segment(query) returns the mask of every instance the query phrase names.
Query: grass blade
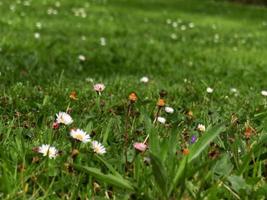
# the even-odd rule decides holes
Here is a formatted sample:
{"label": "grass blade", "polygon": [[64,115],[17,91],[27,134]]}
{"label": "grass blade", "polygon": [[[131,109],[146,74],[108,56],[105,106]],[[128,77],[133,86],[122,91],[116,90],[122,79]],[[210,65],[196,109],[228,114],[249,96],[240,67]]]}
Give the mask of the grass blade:
{"label": "grass blade", "polygon": [[111,165],[102,158],[100,156],[96,155],[94,156],[99,160],[109,169],[112,174],[120,178],[123,178],[121,174],[120,174],[114,169],[112,165]]}
{"label": "grass blade", "polygon": [[101,172],[98,168],[87,167],[79,165],[74,165],[75,169],[76,169],[80,171],[85,172],[91,175],[98,180],[111,185],[124,189],[131,190],[133,191],[134,189],[130,182],[122,178],[120,178],[111,174],[105,174]]}
{"label": "grass blade", "polygon": [[168,192],[168,196],[170,196],[170,194],[171,194],[173,190],[177,185],[181,179],[185,171],[187,163],[187,157],[184,157],[181,161],[181,162],[176,172],[173,180],[169,188]]}
{"label": "grass blade", "polygon": [[167,174],[165,169],[162,163],[158,157],[152,153],[150,153],[150,155],[152,166],[153,175],[154,175],[156,182],[157,183],[159,187],[162,191],[164,195],[165,196],[166,196],[167,186],[168,183],[167,178]]}

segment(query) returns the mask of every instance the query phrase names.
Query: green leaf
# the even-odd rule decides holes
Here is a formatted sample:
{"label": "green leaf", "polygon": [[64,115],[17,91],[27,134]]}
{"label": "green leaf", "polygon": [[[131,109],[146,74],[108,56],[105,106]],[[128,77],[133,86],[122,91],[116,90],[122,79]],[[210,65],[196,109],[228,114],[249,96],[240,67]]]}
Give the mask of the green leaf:
{"label": "green leaf", "polygon": [[248,189],[248,186],[245,180],[240,176],[233,175],[227,178],[229,179],[227,179],[231,184],[231,188],[236,191],[239,192],[240,192],[241,189]]}
{"label": "green leaf", "polygon": [[95,168],[78,165],[74,165],[75,169],[76,169],[83,172],[87,173],[91,175],[98,180],[111,185],[124,189],[132,190],[133,191],[134,189],[130,182],[124,179],[117,176],[115,176],[111,174],[105,174],[101,172],[98,168]]}
{"label": "green leaf", "polygon": [[240,168],[237,173],[239,175],[240,175],[247,171],[247,170],[250,166],[250,163],[253,159],[253,155],[255,155],[260,154],[259,159],[260,160],[264,160],[266,158],[266,154],[262,153],[263,154],[259,153],[262,152],[263,146],[267,141],[267,135],[266,133],[262,133],[258,141],[253,142],[251,146],[253,146],[252,147],[251,151],[243,156],[241,160],[242,160],[242,164]]}
{"label": "green leaf", "polygon": [[216,163],[214,166],[212,172],[213,170],[214,176],[213,176],[216,180],[222,177],[227,177],[232,171],[234,167],[232,163],[231,162],[230,158],[228,154],[224,154]]}
{"label": "green leaf", "polygon": [[173,189],[177,186],[181,179],[184,174],[187,162],[187,157],[183,157],[183,159],[182,159],[178,168],[176,172],[172,182],[170,186],[168,191],[168,195],[170,195],[171,194]]}
{"label": "green leaf", "polygon": [[112,126],[114,123],[113,117],[112,119],[110,119],[106,127],[106,129],[103,135],[103,144],[106,145],[107,145],[108,137],[109,139],[109,134],[111,131]]}
{"label": "green leaf", "polygon": [[153,174],[155,178],[157,184],[162,191],[164,196],[166,196],[167,186],[168,183],[167,178],[167,174],[165,169],[161,161],[157,156],[152,153],[150,153],[150,155],[152,167]]}
{"label": "green leaf", "polygon": [[259,138],[258,143],[259,144],[266,144],[267,140],[267,133],[262,133]]}
{"label": "green leaf", "polygon": [[117,172],[112,166],[113,165],[111,165],[102,158],[100,156],[96,155],[94,156],[103,163],[110,171],[111,173],[112,171],[112,174],[122,179],[123,178],[122,175]]}
{"label": "green leaf", "polygon": [[203,135],[191,148],[190,150],[190,154],[188,156],[188,163],[189,163],[199,156],[202,152],[210,143],[211,142],[224,130],[224,127],[220,126],[216,126],[216,127],[210,129],[206,132]]}

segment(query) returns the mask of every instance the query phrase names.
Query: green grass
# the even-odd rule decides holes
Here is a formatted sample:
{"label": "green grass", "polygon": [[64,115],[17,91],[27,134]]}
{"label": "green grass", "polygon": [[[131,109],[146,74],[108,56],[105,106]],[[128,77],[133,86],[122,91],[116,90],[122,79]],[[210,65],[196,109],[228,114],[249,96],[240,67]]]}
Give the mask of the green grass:
{"label": "green grass", "polygon": [[[0,0],[0,186],[0,199],[103,199],[109,195],[111,199],[265,199],[267,195],[266,175],[267,171],[266,160],[267,100],[260,92],[267,88],[267,38],[267,9],[263,7],[245,6],[220,1],[172,0],[89,0],[61,0],[59,7],[53,0],[31,1]],[[105,155],[97,155],[93,153],[89,144],[77,144],[69,136],[70,128],[80,128],[88,132],[94,140],[100,141],[108,149]],[[156,104],[161,90],[165,90],[168,94],[164,98],[168,105],[175,109],[174,114],[167,114],[162,110],[160,114],[167,119],[166,124],[153,123],[157,108]],[[57,130],[52,129],[55,114],[61,111],[66,111],[67,107],[75,123],[68,126],[62,126]],[[63,152],[54,160],[45,157],[31,150],[42,144],[51,144]],[[148,150],[142,154],[133,149],[133,142],[142,142],[149,133]],[[107,85],[105,90],[100,97],[93,90],[93,83],[89,82],[89,78]],[[133,91],[137,93],[138,99],[128,114],[128,95]],[[249,139],[244,138],[246,126],[255,130]],[[82,8],[87,17],[74,16],[74,11]],[[78,101],[73,101],[68,97],[73,90],[78,93]],[[207,128],[207,132],[201,133],[196,129],[198,124],[204,124]],[[127,145],[127,165],[125,161],[125,132],[129,134]],[[148,84],[143,84],[139,81],[142,76],[148,76],[150,80]],[[74,157],[70,154],[74,148],[80,149],[78,156]],[[194,135],[198,137],[197,143],[192,144],[189,139]],[[57,11],[57,15],[47,15],[50,8]],[[215,91],[210,95],[206,91],[206,87],[212,87]],[[100,37],[106,38],[106,46],[101,46]],[[189,155],[181,154],[184,148],[189,148]],[[78,55],[85,55],[86,61],[79,61]],[[34,37],[35,33],[41,34],[39,40]],[[230,88],[236,88],[238,93],[231,92]],[[35,23],[41,23],[42,27],[38,28]],[[193,117],[188,115],[189,110],[193,112]],[[193,23],[194,27],[188,27]]]}

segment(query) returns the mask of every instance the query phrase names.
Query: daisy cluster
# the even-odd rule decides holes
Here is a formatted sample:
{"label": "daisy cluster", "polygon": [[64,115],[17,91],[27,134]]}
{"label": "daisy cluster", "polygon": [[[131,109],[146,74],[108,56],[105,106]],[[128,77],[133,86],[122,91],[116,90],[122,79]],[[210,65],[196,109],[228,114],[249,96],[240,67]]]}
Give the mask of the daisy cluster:
{"label": "daisy cluster", "polygon": [[[153,123],[156,124],[156,123],[168,126],[167,122],[168,124],[167,118],[164,117],[165,113],[168,115],[170,115],[174,113],[175,111],[175,109],[168,105],[167,106],[164,97],[166,94],[165,90],[160,92],[160,97],[157,102],[157,110],[154,116],[155,116]],[[133,145],[133,146],[136,150],[140,152],[144,152],[148,149],[149,145],[148,146],[147,140],[149,139],[149,135],[148,134],[143,142],[135,142]],[[206,129],[205,125],[202,124],[198,124],[196,128],[196,129],[200,134],[205,132],[207,130]],[[129,99],[131,103],[134,103],[137,99],[137,95],[133,92],[129,95]],[[150,80],[149,79],[147,76],[145,76],[141,78],[140,81],[142,84],[148,84]],[[197,140],[197,136],[195,135],[193,135],[191,139],[191,143],[195,143]],[[213,91],[213,89],[209,88],[207,90],[208,93],[212,93]],[[185,151],[189,153],[189,151],[187,150]],[[190,116],[190,111],[189,114]]]}
{"label": "daisy cluster", "polygon": [[[85,144],[89,142],[94,153],[99,154],[101,155],[106,153],[106,150],[104,146],[99,142],[91,139],[90,135],[88,133],[81,129],[71,129],[70,132],[70,137],[76,141],[76,142],[80,142]],[[34,148],[35,151],[43,155],[43,156],[47,156],[51,159],[55,159],[59,154],[60,151],[56,149],[57,148],[48,144],[42,144],[41,146]],[[53,122],[53,127],[54,129],[58,129],[60,125],[69,125],[73,123],[73,119],[72,118],[68,113],[64,112],[58,112],[60,113],[56,114],[56,119],[54,123]]]}
{"label": "daisy cluster", "polygon": [[[99,142],[91,139],[91,135],[82,129],[78,128],[71,128],[69,134],[72,139],[76,142],[85,144],[89,143],[91,148],[94,153],[102,155],[106,153],[106,148]],[[160,91],[160,97],[156,104],[156,112],[154,113],[154,117],[153,124],[159,124],[167,126],[170,124],[167,119],[166,115],[170,115],[175,112],[175,108],[171,107],[170,105],[166,104],[165,99],[166,91]],[[71,116],[66,112],[60,112],[56,114],[56,118],[53,124],[53,129],[58,129],[60,125],[70,126],[74,122]],[[60,153],[61,151],[57,150],[56,147],[52,146],[49,144],[43,144],[35,149],[39,153],[52,159],[56,158]],[[139,152],[145,152],[149,147],[148,143],[149,135],[147,135],[144,141],[140,142],[133,142],[133,148]],[[192,144],[196,142],[199,136],[205,132],[206,132],[206,126],[200,122],[194,129],[199,132],[191,136],[190,143]],[[103,83],[94,83],[94,79],[89,78],[86,81],[94,84],[92,88],[100,98],[102,92],[103,93],[106,87]],[[131,106],[137,101],[138,97],[135,92],[131,92],[129,96],[129,106]],[[149,83],[150,79],[146,76],[139,78],[140,83],[145,85]],[[214,94],[214,89],[211,87],[206,87],[206,93],[211,96],[213,92]],[[76,92],[71,92],[69,97],[73,100],[78,100]],[[230,88],[230,92],[238,96],[239,92],[236,88]],[[189,118],[193,118],[193,114],[192,111],[188,111],[187,115]],[[183,150],[183,154],[188,154],[189,150],[185,147]],[[261,92],[262,96],[267,96],[267,91],[263,90]]]}

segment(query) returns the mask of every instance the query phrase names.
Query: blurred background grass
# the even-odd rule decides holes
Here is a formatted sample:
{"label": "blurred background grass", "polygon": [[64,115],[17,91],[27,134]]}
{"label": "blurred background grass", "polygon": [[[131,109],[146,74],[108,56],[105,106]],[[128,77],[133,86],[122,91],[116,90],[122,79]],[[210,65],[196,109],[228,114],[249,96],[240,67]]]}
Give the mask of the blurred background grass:
{"label": "blurred background grass", "polygon": [[[40,1],[15,1],[2,0],[0,8],[0,37],[0,60],[1,78],[7,85],[20,81],[29,81],[34,84],[48,83],[58,77],[64,69],[64,79],[77,80],[93,76],[107,77],[132,75],[137,76],[148,74],[158,77],[170,77],[174,80],[179,80],[188,77],[193,77],[209,79],[215,81],[219,78],[231,81],[253,84],[256,76],[259,81],[266,83],[265,78],[267,72],[265,55],[267,46],[266,35],[267,27],[266,23],[267,15],[266,8],[257,6],[246,6],[225,1],[216,1],[206,0],[201,2],[193,0],[166,1],[154,0],[145,1],[141,0],[91,1],[58,1],[59,3],[50,0]],[[100,46],[100,37],[106,38],[106,46]],[[82,54],[86,57],[86,61],[82,62],[77,57]],[[39,40],[34,37],[35,33],[41,34]],[[41,28],[36,27],[36,23],[41,23]],[[188,26],[193,22],[194,28]],[[87,17],[81,17],[83,12]],[[170,24],[165,23],[169,18]],[[53,10],[58,13],[52,15]]]}

